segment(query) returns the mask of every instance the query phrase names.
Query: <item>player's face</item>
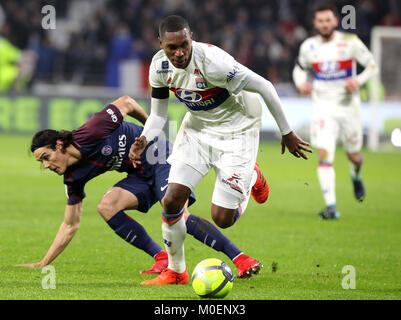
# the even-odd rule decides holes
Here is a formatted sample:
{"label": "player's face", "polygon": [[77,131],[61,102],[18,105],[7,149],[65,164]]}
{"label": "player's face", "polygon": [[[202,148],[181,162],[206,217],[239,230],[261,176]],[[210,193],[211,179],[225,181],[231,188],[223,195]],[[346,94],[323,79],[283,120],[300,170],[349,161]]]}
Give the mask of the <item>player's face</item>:
{"label": "player's face", "polygon": [[60,175],[64,174],[68,166],[68,158],[63,148],[58,145],[56,146],[56,150],[46,146],[38,148],[33,153],[37,161],[42,162],[45,169],[48,169]]}
{"label": "player's face", "polygon": [[319,34],[323,37],[327,39],[329,39],[338,25],[338,20],[334,14],[331,10],[326,10],[324,11],[320,11],[315,13],[314,23],[314,27]]}
{"label": "player's face", "polygon": [[177,68],[183,69],[187,67],[190,61],[192,53],[192,32],[191,32],[185,28],[181,30],[176,32],[165,32],[160,41],[160,45],[161,47],[172,64]]}

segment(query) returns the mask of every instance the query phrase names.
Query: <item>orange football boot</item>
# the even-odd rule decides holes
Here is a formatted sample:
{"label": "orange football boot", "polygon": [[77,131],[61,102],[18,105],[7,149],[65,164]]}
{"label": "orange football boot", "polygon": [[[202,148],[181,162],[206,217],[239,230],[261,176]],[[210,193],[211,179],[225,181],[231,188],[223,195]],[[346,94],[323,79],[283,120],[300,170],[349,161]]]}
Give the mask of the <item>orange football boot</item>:
{"label": "orange football boot", "polygon": [[189,277],[187,269],[183,272],[179,273],[167,268],[165,268],[161,273],[160,275],[153,279],[141,282],[141,285],[159,285],[178,284],[187,284],[189,281]]}
{"label": "orange football boot", "polygon": [[256,202],[261,204],[265,202],[266,202],[267,199],[269,195],[269,185],[262,173],[257,162],[256,161],[254,170],[257,172],[257,179],[253,187],[252,188],[251,194],[253,198],[254,198]]}

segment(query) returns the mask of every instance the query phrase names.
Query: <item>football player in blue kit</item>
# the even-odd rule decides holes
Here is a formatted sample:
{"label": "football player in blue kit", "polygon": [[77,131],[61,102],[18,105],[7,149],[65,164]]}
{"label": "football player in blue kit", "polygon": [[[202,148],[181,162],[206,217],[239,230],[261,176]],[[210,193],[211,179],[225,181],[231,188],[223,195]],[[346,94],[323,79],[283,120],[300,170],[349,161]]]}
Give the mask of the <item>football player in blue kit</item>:
{"label": "football player in blue kit", "polygon": [[[77,232],[83,210],[84,188],[86,183],[97,176],[111,170],[128,173],[126,177],[114,185],[103,197],[97,207],[98,212],[117,235],[132,245],[144,251],[156,260],[150,269],[141,272],[141,274],[160,274],[168,265],[168,255],[147,233],[143,226],[126,214],[124,210],[136,210],[146,213],[158,200],[162,203],[167,188],[170,165],[165,161],[171,152],[172,145],[160,136],[147,146],[141,159],[141,166],[135,168],[129,158],[129,150],[136,137],[141,135],[143,127],[122,120],[128,114],[144,124],[148,116],[135,100],[127,95],[116,100],[101,111],[96,113],[78,129],[71,131],[42,130],[34,135],[30,149],[37,161],[41,162],[45,168],[63,176],[68,198],[63,221],[48,252],[40,262],[20,265],[27,267],[40,267],[50,264],[66,247]],[[203,243],[226,254],[238,268],[238,277],[246,278],[263,267],[260,262],[244,254],[212,224],[206,220],[189,213],[187,208],[196,200],[192,192],[185,208],[185,213],[187,232]]]}

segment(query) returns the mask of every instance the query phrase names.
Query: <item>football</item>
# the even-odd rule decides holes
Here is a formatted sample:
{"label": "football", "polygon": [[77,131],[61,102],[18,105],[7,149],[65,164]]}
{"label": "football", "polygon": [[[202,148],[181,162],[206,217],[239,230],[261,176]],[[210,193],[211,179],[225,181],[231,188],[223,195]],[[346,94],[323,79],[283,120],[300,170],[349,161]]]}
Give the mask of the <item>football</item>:
{"label": "football", "polygon": [[232,270],[226,263],[219,259],[213,258],[208,258],[198,263],[193,272],[191,278],[192,282],[192,286],[196,294],[201,297],[218,298],[223,298],[228,295],[231,291],[233,287],[234,275]]}

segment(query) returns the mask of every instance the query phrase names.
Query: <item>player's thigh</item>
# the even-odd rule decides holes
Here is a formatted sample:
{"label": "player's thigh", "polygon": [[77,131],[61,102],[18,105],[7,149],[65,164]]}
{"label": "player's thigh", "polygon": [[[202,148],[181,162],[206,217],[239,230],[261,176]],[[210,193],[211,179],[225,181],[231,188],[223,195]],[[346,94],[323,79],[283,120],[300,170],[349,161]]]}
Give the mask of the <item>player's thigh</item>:
{"label": "player's thigh", "polygon": [[193,190],[204,176],[204,175],[197,170],[191,166],[187,164],[180,161],[176,160],[171,166],[168,178],[168,185],[166,193],[164,197],[163,206],[167,212],[171,212],[180,211],[189,198],[189,203],[191,204],[195,201],[195,197],[193,193]]}
{"label": "player's thigh", "polygon": [[[318,149],[325,150],[330,159],[330,161],[335,160],[333,156],[336,148],[336,143],[338,138],[339,132],[339,125],[337,120],[335,117],[321,114],[315,114],[312,119],[310,130],[310,137],[312,146]],[[324,160],[329,161],[329,158]]]}
{"label": "player's thigh", "polygon": [[191,165],[179,160],[175,160],[172,164],[170,170],[168,178],[168,184],[179,184],[185,186],[193,191],[197,185],[200,181],[208,172],[201,172]]}
{"label": "player's thigh", "polygon": [[361,121],[359,116],[350,115],[345,117],[344,117],[341,123],[342,124],[340,137],[345,150],[348,154],[359,153],[362,147],[363,141],[363,133]]}
{"label": "player's thigh", "polygon": [[[172,154],[168,157],[167,162],[173,166],[176,162],[185,164],[195,169],[205,176],[209,172],[210,168],[210,164],[209,147],[207,138],[205,142],[205,135],[198,131],[187,127],[186,122],[185,120],[181,126],[176,138],[173,148]],[[184,118],[188,118],[187,116]]]}
{"label": "player's thigh", "polygon": [[[219,155],[219,159],[213,163],[216,174],[215,188],[213,194],[212,203],[218,206],[230,209],[238,208],[239,204],[249,195],[253,173],[257,156],[259,141],[259,133],[253,130],[251,130],[234,139],[226,142],[232,146],[231,150],[227,149]],[[227,194],[231,195],[227,200]]]}
{"label": "player's thigh", "polygon": [[131,207],[127,207],[126,209],[135,209],[141,212],[146,213],[154,204],[160,200],[157,197],[152,188],[154,183],[153,178],[145,179],[133,173],[128,175],[126,178],[116,183],[114,187],[118,187],[123,189],[133,194],[137,199],[137,205],[135,208]]}
{"label": "player's thigh", "polygon": [[250,153],[240,154],[236,153],[226,154],[222,157],[218,167],[215,167],[216,176],[215,185],[212,198],[212,204],[221,207],[229,209],[237,209],[241,203],[249,196],[251,185],[252,177],[256,160],[256,151],[254,154]]}
{"label": "player's thigh", "polygon": [[106,222],[111,218],[118,212],[122,210],[137,209],[138,207],[138,199],[134,194],[129,191],[119,187],[113,187],[109,189],[103,197],[98,205],[98,210],[99,214],[103,217]]}
{"label": "player's thigh", "polygon": [[[164,207],[164,198],[169,188],[169,178],[171,166],[170,164],[156,164],[154,171],[154,183],[152,189],[156,196],[158,200],[162,202],[162,206]],[[196,200],[194,193],[191,191],[189,197],[187,201],[187,206],[192,205]],[[196,181],[191,183],[197,183]],[[201,177],[198,178],[201,179]]]}

